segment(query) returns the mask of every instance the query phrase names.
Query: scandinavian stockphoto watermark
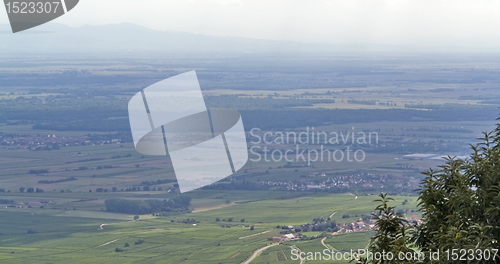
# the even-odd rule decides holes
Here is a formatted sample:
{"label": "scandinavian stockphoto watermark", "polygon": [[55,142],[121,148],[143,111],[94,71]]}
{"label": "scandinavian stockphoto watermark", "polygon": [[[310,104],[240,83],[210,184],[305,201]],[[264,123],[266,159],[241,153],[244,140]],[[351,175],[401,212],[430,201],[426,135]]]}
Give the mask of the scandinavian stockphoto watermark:
{"label": "scandinavian stockphoto watermark", "polygon": [[314,127],[308,127],[301,131],[275,132],[264,132],[257,128],[250,129],[248,140],[250,147],[248,149],[247,138],[240,113],[234,109],[218,108],[207,108],[194,70],[164,80],[147,87],[130,99],[128,107],[130,125],[135,147],[138,152],[147,155],[157,155],[164,156],[171,161],[181,192],[186,192],[203,187],[223,179],[241,169],[249,159],[249,152],[253,155],[250,161],[281,162],[305,162],[309,165],[317,161],[342,162],[363,162],[367,156],[362,147],[377,145],[379,138],[377,132],[356,131],[354,128],[336,132],[316,131]]}
{"label": "scandinavian stockphoto watermark", "polygon": [[28,29],[41,25],[64,15],[71,10],[78,4],[79,0],[4,0],[4,3],[10,23],[13,33],[19,32]]}
{"label": "scandinavian stockphoto watermark", "polygon": [[363,162],[366,158],[366,153],[361,147],[371,145],[378,145],[379,137],[377,132],[356,131],[354,127],[350,130],[328,132],[324,131],[315,131],[315,127],[306,127],[303,131],[271,132],[269,131],[262,134],[260,128],[254,128],[250,130],[250,150],[251,156],[250,161],[255,162],[265,161],[266,162],[306,162],[309,166],[315,162]]}
{"label": "scandinavian stockphoto watermark", "polygon": [[131,98],[128,105],[130,125],[135,147],[138,152],[147,155],[158,155],[170,158],[180,189],[182,193],[197,189],[218,181],[233,174],[244,166],[248,160],[248,155],[246,137],[240,113],[236,110],[223,108],[207,108],[194,70],[164,80],[154,84],[142,90]]}

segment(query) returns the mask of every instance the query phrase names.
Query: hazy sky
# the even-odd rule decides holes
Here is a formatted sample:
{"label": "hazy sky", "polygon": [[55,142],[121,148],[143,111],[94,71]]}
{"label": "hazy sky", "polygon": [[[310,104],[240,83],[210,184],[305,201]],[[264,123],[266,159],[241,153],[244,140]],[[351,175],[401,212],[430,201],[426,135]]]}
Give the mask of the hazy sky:
{"label": "hazy sky", "polygon": [[[421,45],[447,45],[488,46],[495,47],[500,39],[500,0],[305,0],[301,1],[295,0],[81,0],[78,6],[62,18],[58,18],[55,22],[75,26],[86,24],[96,25],[114,23],[129,22],[160,30],[172,30],[222,36],[240,36],[254,38],[290,40],[309,42],[402,44],[415,43]],[[0,9],[0,23],[8,23],[6,12]]]}

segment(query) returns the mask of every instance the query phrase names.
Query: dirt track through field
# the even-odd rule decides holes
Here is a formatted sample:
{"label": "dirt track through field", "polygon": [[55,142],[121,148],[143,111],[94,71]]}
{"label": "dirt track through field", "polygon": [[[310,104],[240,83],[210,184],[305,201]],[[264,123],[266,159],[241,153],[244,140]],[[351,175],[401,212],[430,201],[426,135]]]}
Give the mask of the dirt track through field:
{"label": "dirt track through field", "polygon": [[252,261],[263,251],[271,247],[278,245],[280,243],[276,243],[276,244],[269,245],[259,249],[255,251],[251,257],[247,260],[242,263],[243,264],[248,264]]}
{"label": "dirt track through field", "polygon": [[195,213],[208,211],[213,210],[220,209],[236,205],[236,203],[232,203],[228,204],[215,206],[210,206],[194,208],[192,213]]}
{"label": "dirt track through field", "polygon": [[326,237],[322,239],[321,242],[323,246],[327,249],[330,249],[324,242],[326,238]]}
{"label": "dirt track through field", "polygon": [[259,233],[243,237],[238,238],[240,239],[243,239],[259,235],[267,233],[273,230],[269,230]]}
{"label": "dirt track through field", "polygon": [[[302,253],[301,249],[300,248],[296,246],[296,248],[299,252],[299,254]],[[300,264],[302,264],[304,260],[301,258],[300,259]]]}
{"label": "dirt track through field", "polygon": [[117,239],[113,240],[98,246],[99,247],[103,246],[108,245],[119,240],[120,239]]}
{"label": "dirt track through field", "polygon": [[330,218],[337,213],[336,212],[336,211],[332,213],[329,218]]}

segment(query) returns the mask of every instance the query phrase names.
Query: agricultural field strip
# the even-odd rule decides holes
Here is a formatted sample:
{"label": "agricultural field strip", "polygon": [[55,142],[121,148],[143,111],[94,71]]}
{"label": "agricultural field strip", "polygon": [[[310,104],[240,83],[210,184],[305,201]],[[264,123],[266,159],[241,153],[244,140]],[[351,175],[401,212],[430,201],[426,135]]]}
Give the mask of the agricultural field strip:
{"label": "agricultural field strip", "polygon": [[267,233],[273,230],[269,230],[259,233],[243,237],[238,238],[240,239],[243,239],[259,235]]}

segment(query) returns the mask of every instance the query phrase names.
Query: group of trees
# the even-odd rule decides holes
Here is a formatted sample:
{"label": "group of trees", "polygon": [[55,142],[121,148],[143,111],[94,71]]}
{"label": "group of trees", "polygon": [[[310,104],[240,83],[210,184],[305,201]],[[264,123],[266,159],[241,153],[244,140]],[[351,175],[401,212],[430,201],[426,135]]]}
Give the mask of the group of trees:
{"label": "group of trees", "polygon": [[114,199],[105,199],[105,205],[107,212],[112,212],[132,214],[146,214],[164,212],[177,212],[175,211],[183,212],[187,211],[191,201],[191,198],[187,196],[181,196],[170,199],[161,201],[162,200],[136,200]]}
{"label": "group of trees", "polygon": [[70,178],[66,178],[57,180],[40,180],[39,179],[38,184],[50,184],[64,182],[77,180],[77,178],[75,177],[68,177]]}
{"label": "group of trees", "polygon": [[48,173],[50,172],[46,169],[34,170],[33,169],[28,172],[31,174],[37,174]]}
{"label": "group of trees", "polygon": [[334,232],[339,230],[335,221],[327,220],[327,221],[315,224],[314,226],[313,224],[311,231],[323,231]]}
{"label": "group of trees", "polygon": [[[140,239],[133,244],[135,245],[139,245],[144,243],[145,241],[142,239]],[[117,248],[119,247],[115,248],[115,252],[119,253],[120,252],[124,252],[125,250],[121,248]],[[130,245],[127,241],[124,245],[124,247],[130,247]]]}
{"label": "group of trees", "polygon": [[159,179],[155,181],[144,181],[140,183],[147,186],[156,185],[157,185],[169,183],[176,182],[176,180],[172,179],[167,179],[161,180]]}
{"label": "group of trees", "polygon": [[20,187],[19,190],[22,194],[26,189],[26,192],[30,193],[34,193],[34,192],[38,193],[42,193],[45,191],[42,189],[37,188],[35,189],[31,187],[30,188]]}
{"label": "group of trees", "polygon": [[[125,192],[146,191],[160,191],[167,190],[170,188],[164,187],[155,187],[145,186],[141,187],[137,186],[138,187],[129,187],[125,189],[121,188],[121,189],[116,188],[118,187],[112,187],[111,189],[105,188],[99,187],[101,188],[96,188],[96,192],[110,192],[108,191],[117,192]],[[89,192],[92,192],[92,190],[89,190]]]}
{"label": "group of trees", "polygon": [[[314,218],[312,222],[304,225],[294,227],[295,232],[301,232],[322,231],[326,231],[330,233],[333,232],[337,231],[339,229],[335,221],[333,221],[329,218],[325,220],[324,218]],[[289,227],[285,225],[282,226],[278,225],[277,228],[280,228],[285,230],[289,230]],[[291,233],[291,231],[285,231],[282,233]]]}
{"label": "group of trees", "polygon": [[[419,209],[422,214],[422,223],[418,225],[409,221],[400,214],[395,211],[395,207],[389,206],[391,199],[385,194],[381,194],[375,216],[377,233],[372,239],[368,249],[372,252],[391,252],[395,257],[402,253],[412,255],[418,254],[423,258],[405,260],[404,263],[500,263],[500,256],[494,254],[500,247],[500,125],[493,133],[485,133],[481,143],[471,147],[473,152],[468,159],[464,160],[449,157],[444,165],[437,170],[430,170],[424,173],[426,177],[421,183],[419,192]],[[380,260],[361,258],[360,263],[402,263],[398,260]],[[430,252],[441,252],[438,259],[430,259]]]}
{"label": "group of trees", "polygon": [[267,190],[271,187],[267,186],[258,184],[254,182],[244,180],[242,181],[237,181],[229,183],[223,182],[217,184],[213,184],[203,187],[203,189],[208,190],[252,190],[250,191],[259,190]]}
{"label": "group of trees", "polygon": [[[233,218],[229,218],[225,219],[222,219],[223,220],[222,221],[233,222]],[[221,219],[219,217],[218,217],[214,220],[217,222],[221,221]],[[241,222],[245,222],[244,219],[241,219]]]}

